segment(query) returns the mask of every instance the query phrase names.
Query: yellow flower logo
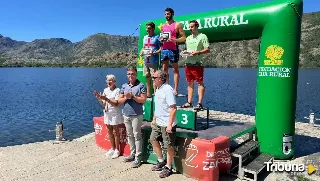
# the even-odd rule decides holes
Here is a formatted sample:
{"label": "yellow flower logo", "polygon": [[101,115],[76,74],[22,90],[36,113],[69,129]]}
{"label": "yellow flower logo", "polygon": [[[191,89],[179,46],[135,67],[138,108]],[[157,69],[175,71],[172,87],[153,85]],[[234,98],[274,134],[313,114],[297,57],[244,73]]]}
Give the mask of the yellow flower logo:
{"label": "yellow flower logo", "polygon": [[264,64],[267,65],[281,65],[283,64],[283,60],[280,60],[282,57],[284,53],[284,49],[282,47],[275,45],[270,45],[267,49],[265,53],[265,56],[271,60],[264,60]]}
{"label": "yellow flower logo", "polygon": [[160,30],[161,32],[163,28],[163,26],[162,22],[158,27]]}
{"label": "yellow flower logo", "polygon": [[139,66],[142,66],[144,63],[144,61],[142,57],[140,55],[138,61],[139,62],[137,62]]}

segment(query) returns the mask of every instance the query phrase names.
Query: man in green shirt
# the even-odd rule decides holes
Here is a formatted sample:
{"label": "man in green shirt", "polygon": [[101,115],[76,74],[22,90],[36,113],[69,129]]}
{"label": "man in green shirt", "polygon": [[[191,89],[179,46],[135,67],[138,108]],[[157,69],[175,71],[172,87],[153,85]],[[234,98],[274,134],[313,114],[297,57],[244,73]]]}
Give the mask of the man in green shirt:
{"label": "man in green shirt", "polygon": [[190,28],[191,34],[186,39],[186,50],[181,53],[185,53],[188,52],[189,54],[186,59],[185,66],[186,81],[188,82],[188,102],[183,105],[182,108],[192,107],[192,101],[194,86],[194,82],[195,80],[198,84],[198,93],[199,97],[197,107],[196,105],[195,110],[202,110],[203,108],[202,103],[204,95],[204,84],[203,79],[204,73],[203,58],[203,54],[210,53],[209,44],[209,43],[208,39],[206,35],[198,32],[199,23],[195,20],[191,20],[189,26],[189,30]]}

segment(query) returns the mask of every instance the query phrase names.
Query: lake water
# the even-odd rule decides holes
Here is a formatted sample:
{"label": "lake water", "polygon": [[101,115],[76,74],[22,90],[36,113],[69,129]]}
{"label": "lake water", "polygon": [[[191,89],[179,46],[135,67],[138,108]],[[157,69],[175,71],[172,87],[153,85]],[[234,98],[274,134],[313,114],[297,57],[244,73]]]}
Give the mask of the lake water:
{"label": "lake water", "polygon": [[[96,99],[93,95],[93,90],[98,90],[102,91],[105,86],[105,75],[112,73],[117,77],[117,85],[119,86],[127,80],[125,73],[127,69],[119,68],[111,68],[107,69],[103,68],[0,68],[0,123],[1,127],[0,136],[0,146],[14,145],[55,139],[55,132],[49,132],[48,129],[55,129],[56,122],[66,117],[64,124],[65,128],[69,128],[64,133],[65,138],[72,139],[85,135],[94,131],[92,117],[102,115],[102,111]],[[205,72],[206,94],[204,98],[204,105],[214,110],[223,111],[254,115],[255,108],[256,88],[256,69],[213,69],[207,68]],[[320,115],[320,69],[301,69],[299,73],[298,92],[296,116],[297,120],[303,122],[308,121],[304,117],[309,115],[311,109],[319,119]],[[186,94],[186,85],[184,69],[180,69],[181,74],[180,93]],[[179,105],[183,104],[187,98],[178,98],[177,101]],[[194,105],[198,101],[194,99]],[[172,86],[173,78],[170,79]],[[171,70],[170,78],[173,74]]]}

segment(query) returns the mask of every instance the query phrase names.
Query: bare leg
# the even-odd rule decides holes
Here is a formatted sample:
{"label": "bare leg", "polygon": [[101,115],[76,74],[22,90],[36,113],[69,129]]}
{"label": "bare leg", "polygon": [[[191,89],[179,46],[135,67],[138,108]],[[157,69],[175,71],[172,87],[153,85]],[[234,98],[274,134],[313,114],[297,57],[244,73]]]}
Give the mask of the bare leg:
{"label": "bare leg", "polygon": [[194,82],[192,81],[190,82],[188,82],[188,102],[192,104],[192,101],[194,89]]}
{"label": "bare leg", "polygon": [[162,68],[164,72],[165,71],[168,75],[167,79],[167,83],[169,83],[169,71],[168,73],[169,65],[169,60],[167,59],[168,60],[164,60],[162,64]]}
{"label": "bare leg", "polygon": [[178,88],[180,77],[178,63],[172,63],[172,65],[174,76],[174,92],[176,96],[178,93]]}
{"label": "bare leg", "polygon": [[204,83],[203,82],[199,82],[198,84],[198,88],[199,102],[200,103],[202,104],[204,95],[205,88],[204,87]]}
{"label": "bare leg", "polygon": [[116,147],[115,142],[115,138],[113,132],[113,127],[111,125],[107,125],[108,132],[110,143],[111,141],[111,148],[114,150]]}
{"label": "bare leg", "polygon": [[172,166],[173,161],[174,157],[174,151],[175,151],[173,146],[171,146],[167,148],[167,164],[168,166]]}
{"label": "bare leg", "polygon": [[152,144],[155,152],[158,158],[159,159],[163,159],[162,150],[160,145],[158,141],[152,141]]}
{"label": "bare leg", "polygon": [[115,138],[115,148],[120,151],[120,137],[119,126],[118,125],[114,125],[113,128],[114,133],[113,131],[113,133]]}
{"label": "bare leg", "polygon": [[151,83],[150,76],[148,76],[146,77],[147,83],[147,97],[151,97]]}

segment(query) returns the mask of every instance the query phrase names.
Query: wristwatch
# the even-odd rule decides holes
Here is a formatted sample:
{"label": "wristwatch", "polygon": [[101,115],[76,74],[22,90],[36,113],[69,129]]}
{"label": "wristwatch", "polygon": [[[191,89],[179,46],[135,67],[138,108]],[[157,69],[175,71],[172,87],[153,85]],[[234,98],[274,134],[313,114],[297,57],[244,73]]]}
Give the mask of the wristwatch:
{"label": "wristwatch", "polygon": [[200,55],[200,52],[198,52],[198,55]]}

